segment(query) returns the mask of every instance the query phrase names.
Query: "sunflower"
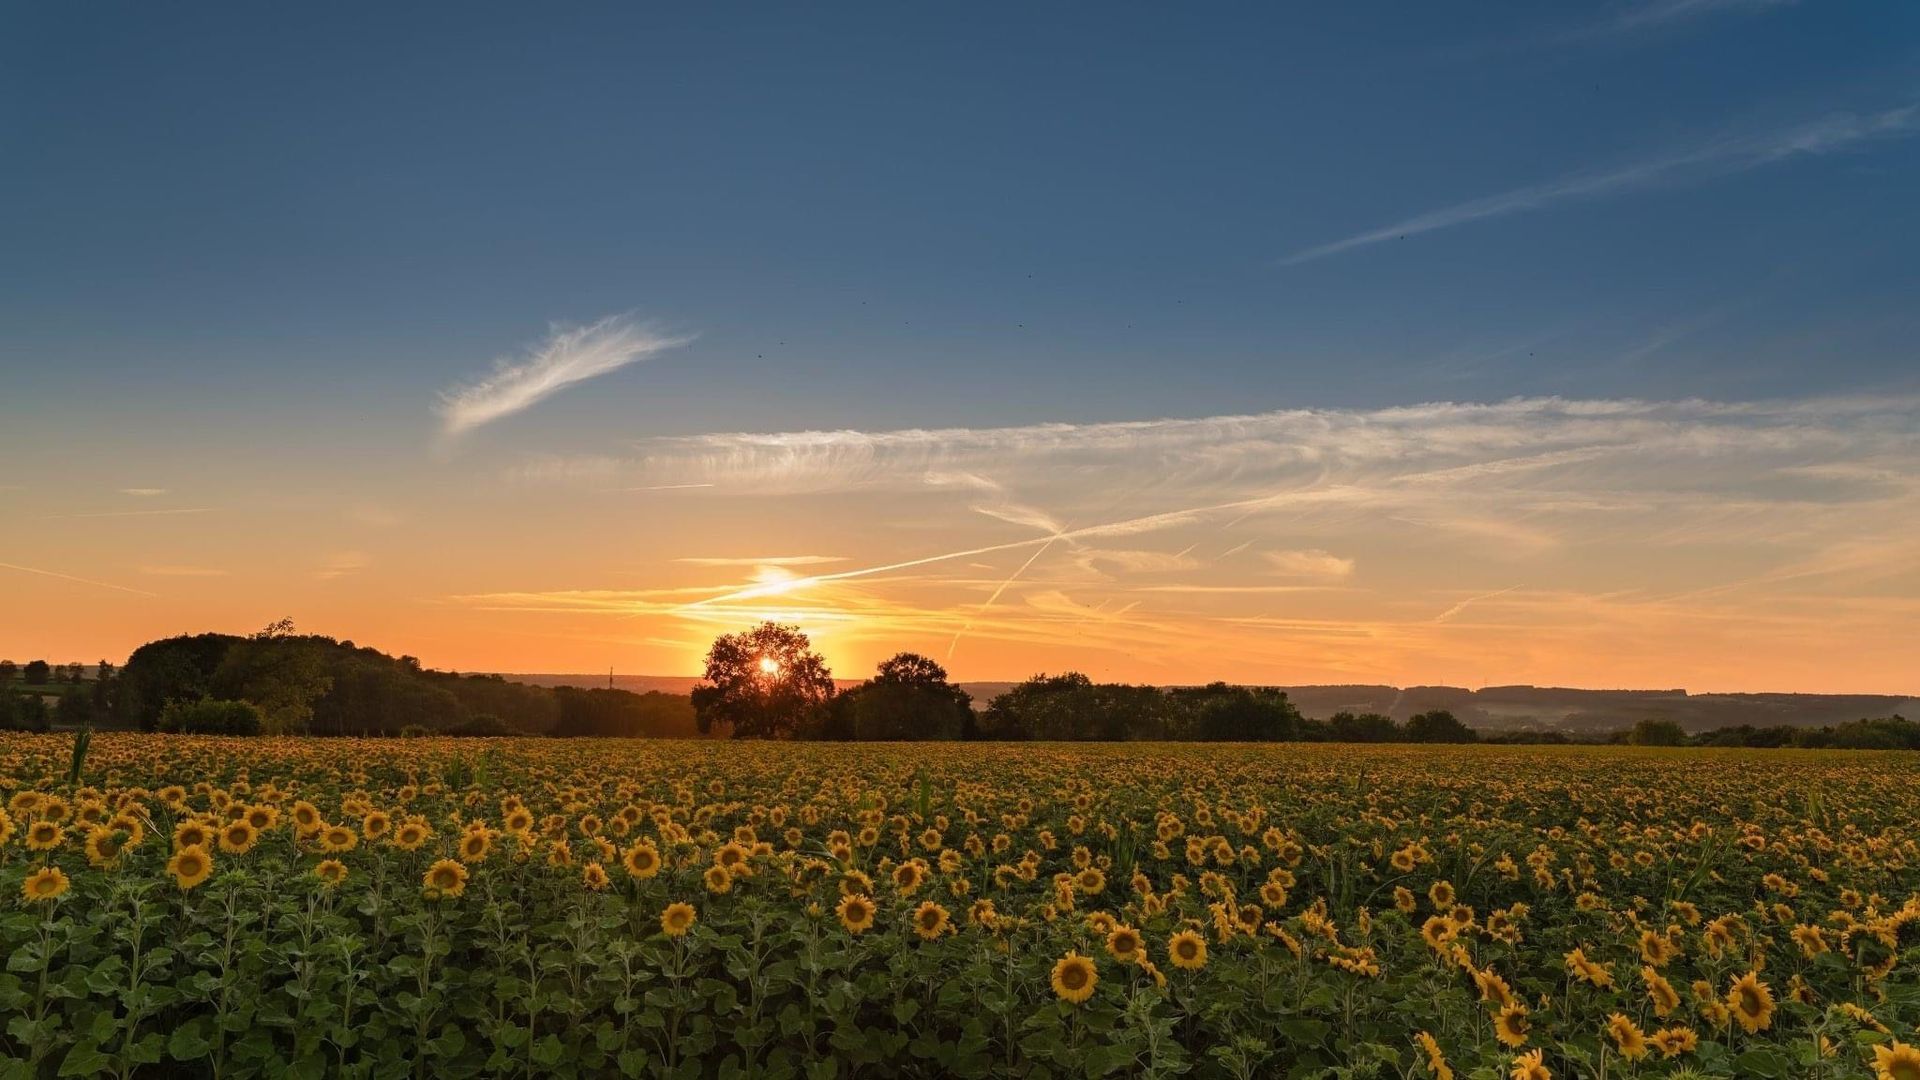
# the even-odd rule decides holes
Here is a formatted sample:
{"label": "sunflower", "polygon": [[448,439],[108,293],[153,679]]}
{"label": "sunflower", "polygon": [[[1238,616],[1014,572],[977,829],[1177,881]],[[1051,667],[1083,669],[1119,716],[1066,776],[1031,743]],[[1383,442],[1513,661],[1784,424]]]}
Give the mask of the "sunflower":
{"label": "sunflower", "polygon": [[376,841],[383,837],[391,830],[392,824],[391,817],[386,812],[377,810],[367,813],[362,820],[362,832],[369,841]]}
{"label": "sunflower", "polygon": [[1660,1030],[1650,1037],[1653,1044],[1661,1053],[1664,1058],[1671,1058],[1694,1051],[1698,1045],[1698,1036],[1692,1029],[1684,1027],[1673,1027]]}
{"label": "sunflower", "polygon": [[128,835],[112,827],[96,826],[89,831],[84,847],[89,863],[96,868],[106,868],[113,865],[128,845]]}
{"label": "sunflower", "polygon": [[682,902],[675,902],[665,908],[660,917],[661,928],[667,936],[677,938],[686,935],[697,919],[697,914],[693,905]]}
{"label": "sunflower", "polygon": [[1552,1080],[1552,1073],[1544,1063],[1544,1051],[1537,1049],[1528,1053],[1517,1056],[1513,1059],[1509,1075],[1512,1080]]}
{"label": "sunflower", "polygon": [[349,851],[357,846],[358,837],[351,828],[343,825],[330,825],[320,831],[320,845],[322,850],[331,853],[339,853]]}
{"label": "sunflower", "polygon": [[859,934],[873,926],[876,912],[872,901],[862,894],[850,894],[842,897],[836,909],[840,922],[850,933]]}
{"label": "sunflower", "polygon": [[314,868],[313,873],[323,884],[330,888],[336,887],[345,881],[348,874],[348,870],[345,864],[335,859],[326,859],[317,864]]}
{"label": "sunflower", "polygon": [[394,833],[392,842],[395,846],[407,851],[418,850],[432,835],[432,829],[423,822],[409,821],[402,824]]}
{"label": "sunflower", "polygon": [[1474,971],[1473,977],[1483,1002],[1490,1004],[1497,1008],[1504,1007],[1514,1000],[1508,983],[1490,967],[1484,970]]}
{"label": "sunflower", "polygon": [[1431,1034],[1425,1031],[1419,1031],[1415,1037],[1415,1041],[1426,1055],[1428,1070],[1436,1080],[1454,1080],[1454,1074],[1449,1066],[1437,1041]]}
{"label": "sunflower", "polygon": [[723,866],[716,864],[707,868],[703,875],[703,881],[706,888],[710,893],[718,895],[731,891],[733,884],[733,875]]}
{"label": "sunflower", "polygon": [[1174,966],[1187,970],[1198,970],[1204,968],[1207,962],[1207,947],[1204,937],[1192,930],[1188,929],[1177,932],[1169,939],[1168,948],[1169,957]]}
{"label": "sunflower", "polygon": [[1679,995],[1670,982],[1650,965],[1642,968],[1642,977],[1647,987],[1648,995],[1656,1016],[1663,1018],[1671,1014],[1680,1004]]}
{"label": "sunflower", "polygon": [[950,912],[936,901],[928,900],[919,905],[913,916],[915,933],[924,940],[934,941],[947,931],[950,925]]}
{"label": "sunflower", "polygon": [[49,866],[40,869],[28,875],[22,883],[22,896],[25,901],[31,903],[46,903],[54,900],[66,892],[70,886],[70,880],[60,868]]}
{"label": "sunflower", "polygon": [[457,860],[443,858],[432,864],[423,876],[423,892],[428,900],[459,897],[466,887],[469,875],[467,867]]}
{"label": "sunflower", "polygon": [[660,870],[661,862],[658,850],[651,840],[642,840],[631,845],[622,853],[622,862],[626,870],[633,878],[642,880],[654,877]]}
{"label": "sunflower", "polygon": [[1610,987],[1613,983],[1613,977],[1607,965],[1590,960],[1585,956],[1583,948],[1577,947],[1565,955],[1565,963],[1570,976],[1599,988]]}
{"label": "sunflower", "polygon": [[211,847],[215,842],[214,835],[206,825],[197,820],[187,819],[177,823],[173,833],[173,845],[176,850],[185,847]]}
{"label": "sunflower", "polygon": [[1646,1035],[1632,1020],[1623,1014],[1615,1012],[1608,1017],[1607,1032],[1613,1039],[1622,1057],[1635,1062],[1647,1055],[1650,1048]]}
{"label": "sunflower", "polygon": [[1106,936],[1105,943],[1108,952],[1115,959],[1123,963],[1133,963],[1143,959],[1144,940],[1138,931],[1129,926],[1118,924],[1113,927]]}
{"label": "sunflower", "polygon": [[601,863],[594,860],[585,864],[582,870],[582,882],[587,889],[593,891],[600,891],[606,889],[609,883],[609,878]]}
{"label": "sunflower", "polygon": [[319,828],[322,822],[320,813],[316,807],[309,802],[303,800],[295,803],[292,813],[294,822],[297,830],[304,833],[313,831]]}
{"label": "sunflower", "polygon": [[1531,1026],[1526,1006],[1517,1001],[1513,1001],[1502,1007],[1493,1019],[1496,1038],[1503,1044],[1511,1048],[1518,1048],[1526,1044]]}
{"label": "sunflower", "polygon": [[1455,901],[1455,892],[1449,881],[1441,880],[1432,884],[1428,892],[1428,896],[1431,903],[1436,910],[1443,910],[1452,907]]}
{"label": "sunflower", "polygon": [[222,827],[218,834],[218,845],[222,851],[232,854],[242,854],[248,851],[256,841],[258,834],[252,825],[244,820],[234,820]]}
{"label": "sunflower", "polygon": [[38,820],[29,824],[26,831],[26,846],[33,851],[48,851],[57,847],[65,840],[65,829],[57,823],[49,820]]}
{"label": "sunflower", "polygon": [[1055,993],[1063,1000],[1076,1004],[1082,1003],[1091,997],[1099,980],[1093,961],[1074,952],[1070,952],[1052,967],[1050,983]]}
{"label": "sunflower", "polygon": [[461,858],[467,862],[483,862],[491,852],[493,836],[491,832],[482,827],[469,830],[463,835],[459,843],[458,848]]}
{"label": "sunflower", "polygon": [[200,845],[187,845],[176,850],[165,867],[173,876],[178,887],[183,890],[190,890],[205,882],[210,875],[213,867],[213,861],[206,848]]}
{"label": "sunflower", "polygon": [[1920,1049],[1896,1040],[1889,1045],[1879,1045],[1874,1048],[1875,1058],[1874,1064],[1876,1080],[1920,1080]]}
{"label": "sunflower", "polygon": [[1732,983],[1725,999],[1727,1009],[1744,1030],[1750,1034],[1765,1030],[1770,1027],[1775,1006],[1774,998],[1769,985],[1759,980],[1756,973],[1750,971]]}
{"label": "sunflower", "polygon": [[925,870],[918,860],[909,860],[896,867],[891,876],[896,888],[903,896],[910,895],[919,888],[923,881]]}

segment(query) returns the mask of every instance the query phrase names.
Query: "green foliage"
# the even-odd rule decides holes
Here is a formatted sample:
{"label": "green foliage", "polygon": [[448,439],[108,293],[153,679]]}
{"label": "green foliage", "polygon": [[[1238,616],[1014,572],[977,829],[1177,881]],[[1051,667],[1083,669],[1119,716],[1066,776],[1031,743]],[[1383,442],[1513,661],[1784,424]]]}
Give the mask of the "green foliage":
{"label": "green foliage", "polygon": [[173,701],[163,709],[157,725],[159,732],[183,734],[259,735],[264,727],[264,720],[259,709],[250,702],[209,698],[203,698],[197,701]]}
{"label": "green foliage", "polygon": [[910,653],[901,653],[880,664],[874,677],[834,698],[825,724],[815,734],[822,738],[854,740],[953,740],[968,737],[974,718],[969,694],[949,682],[944,668],[929,658]]}
{"label": "green foliage", "polygon": [[820,656],[812,650],[809,638],[796,627],[766,622],[747,631],[717,637],[706,658],[704,677],[707,681],[693,690],[692,703],[700,733],[723,731],[735,738],[778,738],[807,733],[819,726],[836,689],[830,671]]}

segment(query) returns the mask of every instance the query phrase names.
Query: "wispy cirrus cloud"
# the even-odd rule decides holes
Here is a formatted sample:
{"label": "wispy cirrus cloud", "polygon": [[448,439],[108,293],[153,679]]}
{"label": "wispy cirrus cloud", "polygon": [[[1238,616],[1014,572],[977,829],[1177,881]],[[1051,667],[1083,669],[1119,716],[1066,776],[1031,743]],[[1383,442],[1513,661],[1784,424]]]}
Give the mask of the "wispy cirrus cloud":
{"label": "wispy cirrus cloud", "polygon": [[686,564],[702,566],[800,566],[830,564],[848,561],[845,556],[805,555],[784,555],[782,556],[750,557],[682,557],[674,561]]}
{"label": "wispy cirrus cloud", "polygon": [[751,520],[745,501],[806,495],[812,508],[796,540],[846,555],[833,565],[714,554],[659,573],[658,589],[489,593],[449,598],[464,607],[647,620],[664,636],[697,636],[767,618],[798,623],[838,648],[959,650],[978,678],[1069,661],[1216,676],[1247,672],[1284,681],[1457,681],[1491,673],[1518,681],[1588,678],[1602,652],[1618,685],[1741,685],[1756,658],[1810,686],[1823,677],[1804,645],[1811,633],[1836,643],[1864,670],[1887,663],[1900,626],[1920,605],[1920,397],[1888,395],[1753,402],[1531,399],[1009,427],[720,433],[638,439],[627,454],[536,459],[509,473],[519,483],[562,483],[596,494],[608,483],[713,483],[728,520]]}
{"label": "wispy cirrus cloud", "polygon": [[690,336],[669,335],[624,316],[612,316],[583,327],[556,328],[545,341],[522,358],[497,360],[493,371],[482,379],[444,391],[434,409],[441,419],[441,436],[450,438],[524,410],[567,387],[617,370],[692,340]]}
{"label": "wispy cirrus cloud", "polygon": [[0,570],[6,570],[86,585],[109,590],[147,597],[157,597],[157,593],[43,568],[39,568],[6,562],[0,562]]}
{"label": "wispy cirrus cloud", "polygon": [[137,568],[139,573],[149,576],[172,577],[223,577],[228,575],[228,571],[223,569],[188,565],[158,564],[160,565],[143,565]]}
{"label": "wispy cirrus cloud", "polygon": [[1263,553],[1269,572],[1283,577],[1330,580],[1340,580],[1352,575],[1356,565],[1355,559],[1334,555],[1322,549],[1271,551]]}
{"label": "wispy cirrus cloud", "polygon": [[1715,13],[1743,10],[1755,10],[1791,6],[1799,0],[1651,0],[1623,9],[1613,18],[1596,26],[1596,31],[1626,32],[1674,24]]}
{"label": "wispy cirrus cloud", "polygon": [[1567,201],[1597,199],[1629,191],[1696,182],[1756,169],[1797,157],[1824,155],[1869,142],[1906,137],[1920,130],[1920,101],[1867,114],[1841,112],[1795,126],[1760,133],[1722,137],[1688,150],[1650,158],[1615,169],[1584,172],[1451,205],[1294,253],[1279,260],[1280,265],[1298,265],[1359,248],[1513,214],[1536,211]]}
{"label": "wispy cirrus cloud", "polygon": [[164,495],[168,493],[168,489],[153,487],[129,487],[119,489],[120,494],[136,497],[155,497]]}
{"label": "wispy cirrus cloud", "polygon": [[312,575],[319,580],[333,580],[355,575],[372,564],[371,556],[364,552],[351,550],[331,553],[325,557]]}

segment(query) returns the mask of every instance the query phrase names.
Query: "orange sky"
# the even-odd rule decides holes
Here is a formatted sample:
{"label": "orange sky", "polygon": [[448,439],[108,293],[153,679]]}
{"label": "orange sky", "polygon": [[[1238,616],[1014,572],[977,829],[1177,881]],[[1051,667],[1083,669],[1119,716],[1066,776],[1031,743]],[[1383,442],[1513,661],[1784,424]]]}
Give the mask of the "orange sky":
{"label": "orange sky", "polygon": [[801,624],[841,676],[859,676],[897,649],[927,652],[963,679],[1007,679],[1070,668],[1117,680],[1496,684],[1912,693],[1920,597],[1920,500],[1911,401],[1806,401],[1763,405],[1540,401],[1017,428],[696,436],[621,444],[613,454],[553,455],[482,433],[378,462],[289,455],[238,464],[174,447],[156,463],[90,462],[0,490],[0,657],[117,661],[142,640],[190,630],[250,631],[274,619],[459,670],[695,674],[711,637],[767,617]]}

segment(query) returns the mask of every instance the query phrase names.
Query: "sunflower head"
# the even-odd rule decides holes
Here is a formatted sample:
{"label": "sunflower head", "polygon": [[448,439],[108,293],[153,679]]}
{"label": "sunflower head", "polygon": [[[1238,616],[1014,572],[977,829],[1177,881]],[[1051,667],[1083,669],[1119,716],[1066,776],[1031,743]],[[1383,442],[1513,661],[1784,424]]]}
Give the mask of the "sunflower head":
{"label": "sunflower head", "polygon": [[1051,972],[1050,983],[1058,998],[1074,1004],[1082,1003],[1091,997],[1098,983],[1098,975],[1093,961],[1074,952],[1070,952],[1055,964]]}
{"label": "sunflower head", "polygon": [[28,875],[22,885],[22,895],[24,900],[30,903],[50,903],[66,892],[71,885],[67,876],[60,868],[50,866],[39,869]]}
{"label": "sunflower head", "polygon": [[662,930],[667,936],[677,938],[687,934],[697,920],[697,914],[692,904],[677,902],[669,905],[663,911],[660,918]]}

